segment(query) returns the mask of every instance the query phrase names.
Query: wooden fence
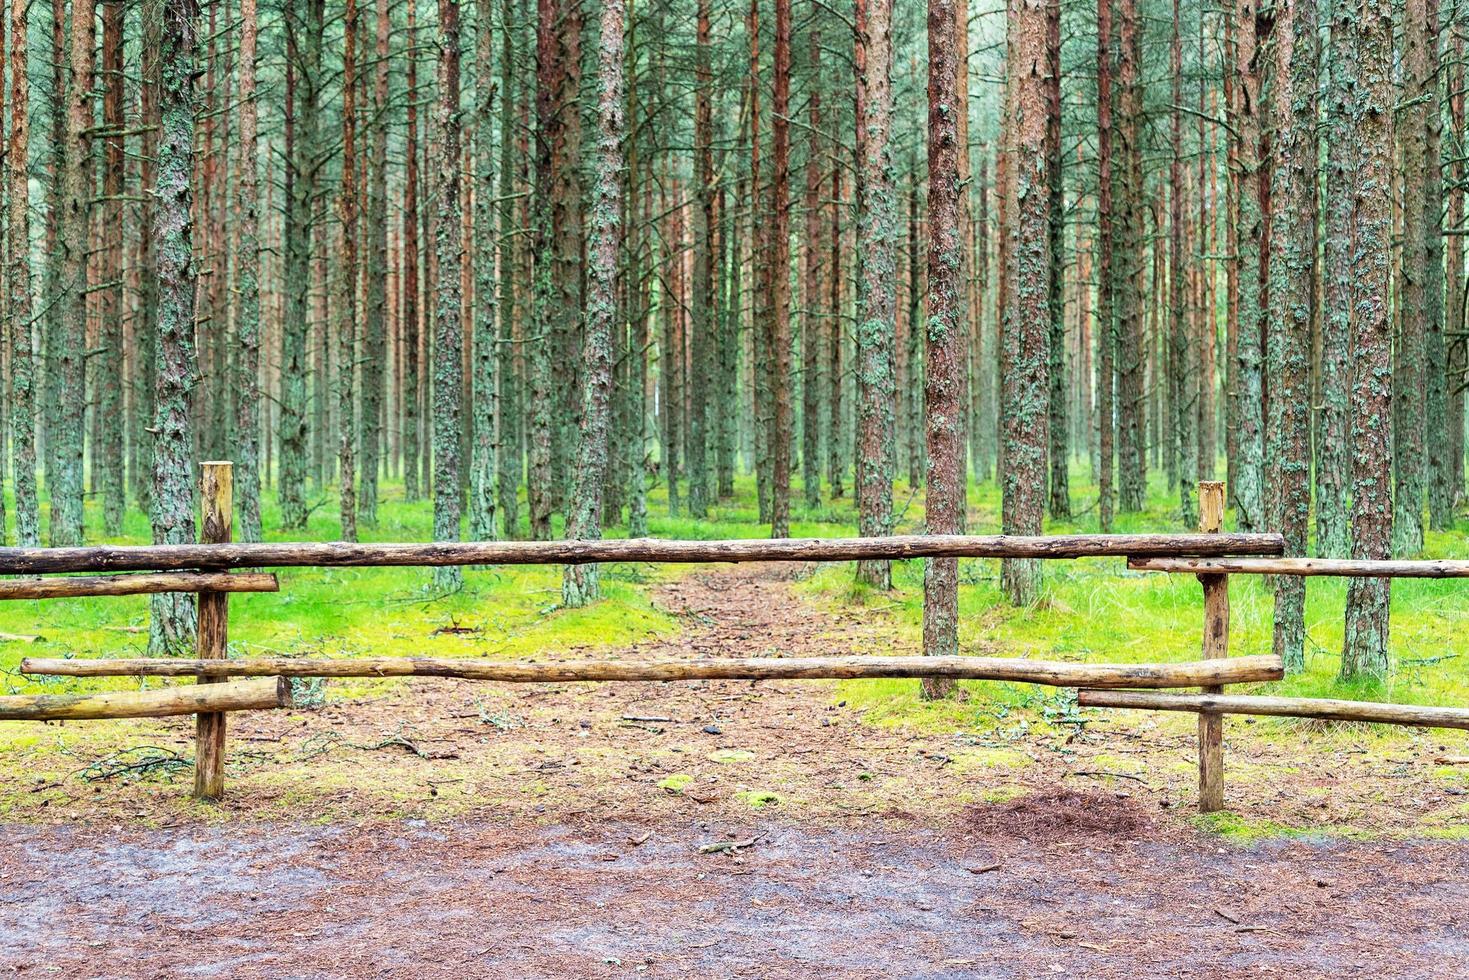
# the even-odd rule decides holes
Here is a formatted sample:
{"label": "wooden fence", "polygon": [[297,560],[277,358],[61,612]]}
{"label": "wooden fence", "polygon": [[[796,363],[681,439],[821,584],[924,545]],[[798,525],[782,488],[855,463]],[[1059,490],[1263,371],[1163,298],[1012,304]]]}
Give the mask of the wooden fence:
{"label": "wooden fence", "polygon": [[[38,549],[0,548],[0,574],[26,577],[0,581],[0,600],[197,592],[199,627],[195,659],[25,659],[21,672],[39,676],[193,676],[199,685],[141,692],[0,697],[0,720],[56,720],[197,714],[194,795],[213,801],[223,797],[227,711],[290,707],[289,677],[453,677],[513,683],[721,679],[945,677],[1012,681],[1078,688],[1081,705],[1198,712],[1200,808],[1207,811],[1223,807],[1222,715],[1233,713],[1294,716],[1469,729],[1469,710],[1330,700],[1223,695],[1224,685],[1281,679],[1283,666],[1275,655],[1229,657],[1229,574],[1365,575],[1439,577],[1469,574],[1469,562],[1339,562],[1284,558],[1280,535],[1222,533],[1223,483],[1200,483],[1200,531],[1194,534],[1011,536],[932,535],[833,539],[678,541],[652,539],[544,542],[321,543],[231,544],[232,506],[231,463],[205,462],[202,477],[202,539],[199,544]],[[1133,569],[1198,575],[1204,598],[1202,660],[1193,663],[1083,664],[1010,658],[908,656],[535,662],[494,662],[424,658],[227,658],[230,593],[278,591],[275,575],[231,570],[276,567],[417,566],[615,562],[702,563],[930,558],[1060,558],[1124,557]],[[1199,688],[1200,694],[1162,693],[1166,688]],[[34,578],[47,573],[88,573],[56,578]]]}

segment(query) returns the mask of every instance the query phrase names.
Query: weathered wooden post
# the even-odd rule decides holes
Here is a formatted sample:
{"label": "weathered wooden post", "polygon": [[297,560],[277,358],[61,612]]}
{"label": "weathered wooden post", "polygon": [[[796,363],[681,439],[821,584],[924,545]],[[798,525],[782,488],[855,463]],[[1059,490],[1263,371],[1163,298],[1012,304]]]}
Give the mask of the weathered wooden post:
{"label": "weathered wooden post", "polygon": [[[1223,787],[1222,714],[1206,711],[1200,713],[1198,719],[1199,749],[1199,807],[1201,812],[1214,812],[1223,808]],[[1228,576],[1224,574],[1199,574],[1198,578],[1204,593],[1204,624],[1202,655],[1203,659],[1228,658],[1229,611]],[[1199,531],[1203,533],[1217,533],[1221,530],[1224,505],[1224,483],[1220,481],[1201,481],[1198,486],[1200,512]],[[1205,695],[1223,693],[1220,685],[1200,688]]]}
{"label": "weathered wooden post", "polygon": [[[227,715],[221,712],[197,713],[195,778],[194,795],[198,799],[216,801],[222,798],[224,786],[224,765]],[[232,537],[232,463],[224,461],[207,461],[202,464],[201,523],[201,542],[206,543],[229,543]],[[227,659],[229,592],[201,591],[198,595],[198,618],[197,651],[199,659]],[[221,679],[200,677],[197,684],[216,683]]]}

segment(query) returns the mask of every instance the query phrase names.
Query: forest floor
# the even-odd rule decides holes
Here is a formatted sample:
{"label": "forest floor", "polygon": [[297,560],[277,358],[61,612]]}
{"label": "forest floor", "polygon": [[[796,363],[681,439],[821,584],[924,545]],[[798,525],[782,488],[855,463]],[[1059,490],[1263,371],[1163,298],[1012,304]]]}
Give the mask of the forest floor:
{"label": "forest floor", "polygon": [[[1385,733],[1369,727],[1231,721],[1226,725],[1227,815],[1195,818],[1192,719],[1125,713],[1079,715],[1062,695],[1011,685],[967,685],[961,702],[904,716],[860,681],[511,686],[425,679],[339,688],[318,711],[260,712],[233,717],[227,802],[211,808],[188,803],[188,721],[119,723],[100,741],[48,745],[49,726],[30,744],[6,743],[0,833],[0,965],[25,976],[501,976],[1201,976],[1449,976],[1469,959],[1468,781],[1460,733]],[[769,566],[693,573],[649,586],[650,605],[680,628],[599,656],[733,656],[884,652],[908,645],[893,612],[861,597],[837,603],[812,592],[811,568]],[[81,766],[57,776],[57,752]],[[578,657],[575,645],[546,656]]]}

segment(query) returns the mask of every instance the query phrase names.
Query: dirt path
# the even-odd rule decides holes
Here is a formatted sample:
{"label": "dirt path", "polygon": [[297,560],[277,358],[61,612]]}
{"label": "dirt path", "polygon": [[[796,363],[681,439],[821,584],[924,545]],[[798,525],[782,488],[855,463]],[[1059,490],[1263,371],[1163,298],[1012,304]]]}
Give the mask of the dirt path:
{"label": "dirt path", "polygon": [[[957,825],[941,835],[921,825],[841,829],[756,821],[745,824],[467,824],[315,829],[259,827],[93,835],[61,830],[0,830],[0,966],[21,976],[130,977],[951,977],[1136,976],[1463,977],[1468,953],[1464,847],[1284,844],[1250,851],[1221,850],[1200,839],[1155,839],[1134,803],[1119,809],[1098,798],[1062,795],[1007,814],[1029,837],[982,825]],[[756,842],[738,855],[698,853],[697,843],[736,838]]]}
{"label": "dirt path", "polygon": [[[1190,740],[1141,715],[1112,717],[1087,729],[989,726],[934,732],[861,723],[827,684],[810,682],[506,686],[428,680],[393,684],[311,714],[242,716],[232,730],[230,797],[221,814],[184,803],[184,781],[43,782],[22,793],[28,773],[0,773],[10,797],[32,800],[25,824],[0,825],[0,965],[24,976],[225,977],[798,977],[1469,976],[1469,846],[1457,843],[1277,841],[1244,849],[1190,827],[1193,771]],[[1401,757],[1362,750],[1349,732],[1310,751],[1243,738],[1230,745],[1231,798],[1246,815],[1293,824],[1345,822],[1385,833],[1458,815],[1459,799],[1427,776],[1432,740]],[[648,642],[622,655],[704,656],[882,652],[894,648],[894,629],[866,609],[818,614],[788,587],[789,568],[699,574],[657,588],[656,601],[688,624],[680,638]],[[188,753],[189,725],[140,722],[138,740]],[[734,852],[700,853],[719,841],[752,842]]]}

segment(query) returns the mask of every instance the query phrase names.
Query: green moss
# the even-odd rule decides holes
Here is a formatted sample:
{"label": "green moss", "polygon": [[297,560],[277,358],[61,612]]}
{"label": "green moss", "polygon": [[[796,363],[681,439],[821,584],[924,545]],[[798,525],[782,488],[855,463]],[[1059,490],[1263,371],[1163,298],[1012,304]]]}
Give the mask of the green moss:
{"label": "green moss", "polygon": [[664,778],[657,783],[658,787],[673,795],[679,795],[689,785],[694,781],[694,777],[688,774],[678,773]]}
{"label": "green moss", "polygon": [[736,793],[736,797],[751,807],[757,809],[772,805],[781,805],[784,801],[783,797],[773,791],[757,790],[747,790]]}
{"label": "green moss", "polygon": [[755,754],[750,750],[727,749],[721,749],[707,755],[710,761],[723,764],[741,763],[751,761],[755,758]]}

